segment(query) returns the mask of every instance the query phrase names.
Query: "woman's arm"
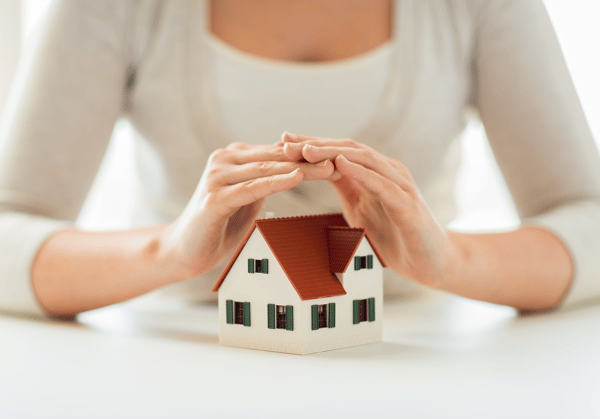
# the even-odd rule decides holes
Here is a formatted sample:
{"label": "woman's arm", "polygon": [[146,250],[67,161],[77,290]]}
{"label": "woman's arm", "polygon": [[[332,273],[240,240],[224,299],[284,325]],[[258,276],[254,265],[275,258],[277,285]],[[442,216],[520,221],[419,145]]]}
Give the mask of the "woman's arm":
{"label": "woman's arm", "polygon": [[38,248],[51,234],[75,221],[104,156],[114,124],[122,110],[128,57],[124,39],[126,3],[83,1],[74,2],[57,1],[52,3],[47,18],[28,43],[20,62],[0,128],[0,261],[0,309],[10,311],[40,314],[41,311],[31,288],[31,267]]}
{"label": "woman's arm", "polygon": [[283,149],[291,160],[314,162],[330,159],[335,162],[336,172],[331,180],[341,198],[345,214],[351,225],[364,226],[390,268],[399,274],[423,284],[470,298],[512,306],[524,311],[544,310],[556,307],[569,285],[573,269],[571,259],[563,244],[549,232],[537,227],[524,227],[512,232],[496,234],[471,234],[449,233],[439,226],[422,199],[406,167],[399,162],[385,156],[368,147],[349,140],[318,139],[287,134],[284,138],[288,143]]}
{"label": "woman's arm", "polygon": [[139,230],[116,232],[86,232],[74,229],[62,230],[51,236],[41,247],[34,261],[31,274],[34,293],[45,312],[56,317],[70,317],[80,312],[122,301],[138,296],[164,285],[183,279],[159,252],[161,239],[165,234],[166,226],[162,225]]}
{"label": "woman's arm", "polygon": [[541,311],[556,308],[562,300],[570,285],[573,277],[573,262],[564,244],[555,235],[544,229],[529,225],[510,232],[489,234],[469,234],[449,232],[449,238],[458,251],[453,267],[439,288],[466,297],[483,301],[512,306],[524,312],[531,311]]}
{"label": "woman's arm", "polygon": [[574,265],[572,285],[564,296],[563,305],[600,296],[600,226],[600,158],[575,90],[548,15],[541,0],[487,0],[480,3],[472,67],[475,75],[473,96],[489,141],[524,225],[536,225],[558,237],[568,251]]}
{"label": "woman's arm", "polygon": [[272,194],[293,188],[301,182],[328,178],[333,172],[333,164],[327,160],[316,164],[288,162],[280,146],[251,146],[237,143],[214,152],[211,156],[196,191],[180,217],[174,223],[142,229],[121,232],[89,233],[73,229],[62,231],[49,238],[40,250],[33,265],[32,275],[35,294],[47,313],[57,316],[71,316],[80,312],[108,305],[141,295],[162,286],[206,273],[217,265],[237,246],[261,208],[265,198]]}

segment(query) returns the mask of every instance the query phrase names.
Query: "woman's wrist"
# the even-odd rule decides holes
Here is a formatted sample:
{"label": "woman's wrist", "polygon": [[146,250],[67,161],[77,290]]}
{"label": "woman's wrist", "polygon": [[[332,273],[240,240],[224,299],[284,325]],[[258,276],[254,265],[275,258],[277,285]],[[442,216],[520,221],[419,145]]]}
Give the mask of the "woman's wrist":
{"label": "woman's wrist", "polygon": [[178,220],[171,223],[157,226],[156,236],[152,238],[142,250],[142,257],[145,261],[151,272],[159,273],[164,276],[164,280],[169,284],[183,281],[190,278],[199,276],[207,272],[205,258],[200,253],[190,256],[190,250],[181,248],[184,241],[176,231],[178,230],[177,224]]}

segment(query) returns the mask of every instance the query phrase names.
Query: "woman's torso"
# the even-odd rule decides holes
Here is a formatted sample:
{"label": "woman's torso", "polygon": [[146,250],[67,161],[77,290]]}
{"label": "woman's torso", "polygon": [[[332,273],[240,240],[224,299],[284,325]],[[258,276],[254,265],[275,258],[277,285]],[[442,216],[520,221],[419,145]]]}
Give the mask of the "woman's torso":
{"label": "woman's torso", "polygon": [[[233,30],[222,21],[223,16],[213,20],[211,32],[209,16],[216,14],[217,7],[211,9],[207,2],[164,2],[158,19],[149,35],[135,38],[151,40],[138,46],[143,61],[138,66],[135,85],[129,100],[129,118],[138,132],[136,161],[143,189],[132,222],[137,225],[168,221],[178,215],[195,189],[210,152],[234,140],[223,123],[223,113],[218,110],[219,97],[215,98],[215,81],[218,76],[207,40],[211,33],[241,53],[271,62],[275,59],[305,65],[342,66],[391,40],[392,53],[388,62],[382,96],[372,108],[373,118],[352,137],[406,164],[434,213],[443,225],[454,217],[452,185],[458,168],[458,137],[465,126],[464,109],[469,99],[472,21],[468,10],[451,8],[448,3],[434,7],[429,2],[397,1],[390,17],[389,2],[380,2],[368,13],[362,10],[353,17],[372,14],[360,31],[372,30],[373,36],[362,42],[350,42],[355,30],[347,30],[343,37],[333,35],[345,32],[341,29],[324,28],[320,38],[326,41],[316,42],[307,35],[301,43],[275,41],[247,43],[245,39],[251,32],[256,40],[275,37],[277,31],[291,25],[305,26],[308,18],[301,15],[295,23],[274,13],[257,23],[261,8],[254,9],[246,23],[254,25],[248,32]],[[277,194],[267,200],[265,211],[274,211],[278,217],[336,211],[341,208],[333,190],[323,182],[310,182],[290,192]],[[350,84],[347,88],[352,103],[361,104],[361,97],[351,95],[361,90]],[[267,127],[272,124],[271,115],[263,115],[259,123]],[[278,138],[265,137],[264,143],[274,143]],[[224,20],[230,23],[240,16]],[[269,19],[278,23],[268,26]],[[343,2],[352,5],[365,3]]]}

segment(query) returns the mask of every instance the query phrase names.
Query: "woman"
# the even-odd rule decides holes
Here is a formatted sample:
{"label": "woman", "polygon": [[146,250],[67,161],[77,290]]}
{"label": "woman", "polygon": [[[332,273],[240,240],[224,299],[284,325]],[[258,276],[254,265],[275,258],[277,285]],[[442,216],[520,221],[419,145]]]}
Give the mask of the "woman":
{"label": "woman", "polygon": [[[350,224],[364,226],[394,273],[420,283],[471,298],[510,305],[524,311],[542,310],[600,295],[600,264],[591,256],[600,250],[600,162],[543,5],[539,0],[322,1],[216,0],[209,3],[156,1],[143,2],[56,2],[15,91],[16,112],[6,117],[0,177],[2,256],[3,306],[8,310],[66,316],[130,298],[168,284],[211,272],[234,248],[264,205],[279,216],[334,211],[341,205]],[[465,127],[465,109],[477,110],[524,223],[519,229],[506,233],[474,235],[447,232],[443,226],[453,218],[452,185],[458,162],[456,139]],[[142,188],[131,224],[145,227],[120,232],[90,233],[67,227],[75,219],[103,156],[114,123],[119,116],[126,116],[138,132],[136,158]],[[321,181],[326,180],[337,194],[330,193]],[[305,135],[278,134],[285,130]]]}

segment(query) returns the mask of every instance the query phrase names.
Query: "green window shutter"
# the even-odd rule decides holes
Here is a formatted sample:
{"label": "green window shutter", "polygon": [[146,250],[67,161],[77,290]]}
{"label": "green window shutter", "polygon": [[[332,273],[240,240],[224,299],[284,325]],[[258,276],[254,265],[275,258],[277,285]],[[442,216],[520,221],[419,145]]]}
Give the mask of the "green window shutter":
{"label": "green window shutter", "polygon": [[251,319],[250,306],[250,302],[244,302],[243,305],[243,325],[246,326],[251,326]]}
{"label": "green window shutter", "polygon": [[275,329],[275,305],[273,304],[268,304],[268,328],[271,329]]}
{"label": "green window shutter", "polygon": [[254,259],[249,258],[248,261],[248,273],[254,273]]}
{"label": "green window shutter", "polygon": [[367,269],[373,269],[373,255],[368,255],[367,258]]}
{"label": "green window shutter", "polygon": [[330,328],[334,328],[335,326],[335,303],[329,303],[329,316],[328,327]]}
{"label": "green window shutter", "polygon": [[233,324],[233,300],[226,300],[226,320],[227,324]]}
{"label": "green window shutter", "polygon": [[268,274],[268,259],[262,259],[261,266],[262,273],[267,274]]}
{"label": "green window shutter", "polygon": [[286,330],[294,331],[294,325],[293,306],[291,305],[287,305],[286,308]]}
{"label": "green window shutter", "polygon": [[367,305],[368,307],[368,321],[370,322],[375,321],[375,298],[369,298],[368,301]]}
{"label": "green window shutter", "polygon": [[360,322],[360,300],[353,300],[353,324],[359,324]]}
{"label": "green window shutter", "polygon": [[311,316],[312,330],[318,330],[319,328],[318,309],[318,305],[312,305],[311,308]]}
{"label": "green window shutter", "polygon": [[357,271],[361,269],[361,263],[360,258],[359,256],[355,256],[354,259],[354,267],[355,271]]}

